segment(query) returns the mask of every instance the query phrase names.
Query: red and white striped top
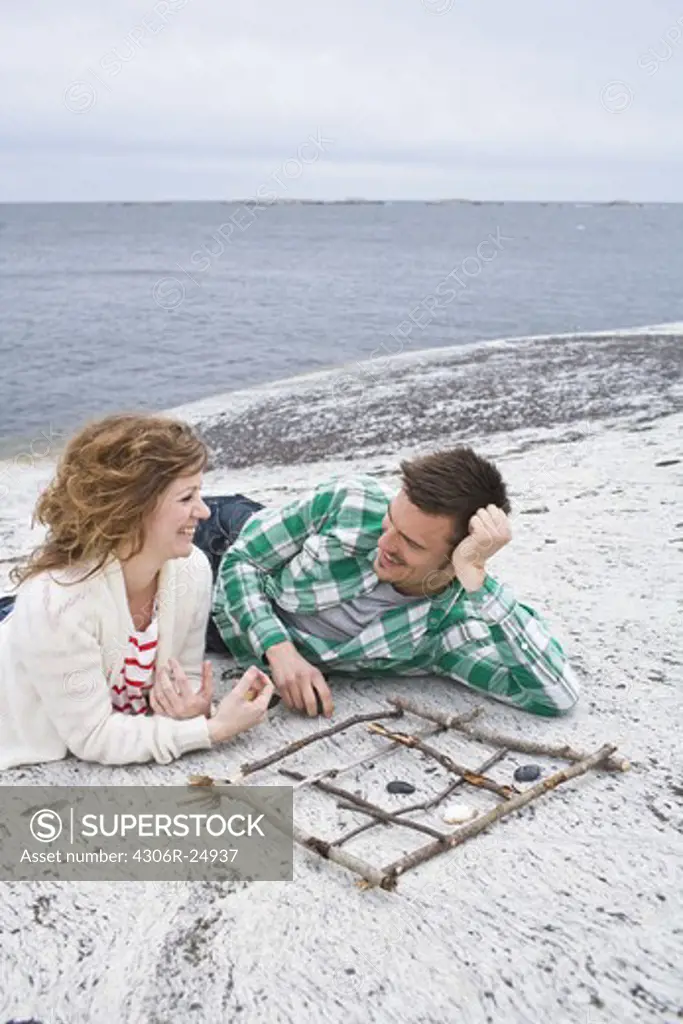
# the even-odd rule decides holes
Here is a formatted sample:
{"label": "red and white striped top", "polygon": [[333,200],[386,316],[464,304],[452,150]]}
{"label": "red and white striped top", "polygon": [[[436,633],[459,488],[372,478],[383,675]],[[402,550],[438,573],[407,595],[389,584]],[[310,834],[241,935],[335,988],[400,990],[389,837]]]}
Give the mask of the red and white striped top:
{"label": "red and white striped top", "polygon": [[128,649],[121,672],[119,684],[112,684],[112,706],[115,711],[131,714],[146,714],[149,710],[148,695],[154,684],[158,638],[157,606],[155,601],[152,619],[148,628],[143,631],[135,631],[129,635]]}

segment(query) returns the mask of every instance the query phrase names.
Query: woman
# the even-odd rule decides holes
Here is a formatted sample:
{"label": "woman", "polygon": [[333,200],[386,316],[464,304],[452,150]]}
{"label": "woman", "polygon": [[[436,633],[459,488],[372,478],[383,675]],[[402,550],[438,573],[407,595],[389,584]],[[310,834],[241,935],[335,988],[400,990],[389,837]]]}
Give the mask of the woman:
{"label": "woman", "polygon": [[274,685],[260,670],[251,667],[211,715],[212,679],[210,662],[202,662],[211,601],[212,575],[207,556],[193,545],[194,529],[210,514],[199,493],[209,453],[188,425],[164,417],[125,414],[110,416],[86,426],[70,441],[59,461],[55,477],[38,499],[34,518],[48,529],[44,541],[10,577],[19,588],[13,607],[0,609],[0,698],[0,768],[62,759],[69,751],[84,760],[114,765],[154,760],[165,764],[189,751],[210,748],[259,723],[265,716]]}

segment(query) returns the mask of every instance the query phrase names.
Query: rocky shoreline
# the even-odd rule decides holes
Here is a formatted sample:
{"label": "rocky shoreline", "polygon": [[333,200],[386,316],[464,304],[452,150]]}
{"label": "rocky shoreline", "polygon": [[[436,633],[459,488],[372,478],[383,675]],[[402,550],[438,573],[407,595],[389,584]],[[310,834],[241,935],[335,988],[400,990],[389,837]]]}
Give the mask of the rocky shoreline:
{"label": "rocky shoreline", "polygon": [[574,336],[570,339],[484,346],[471,350],[447,349],[364,362],[267,389],[254,389],[259,396],[245,408],[230,409],[230,396],[225,396],[225,411],[199,427],[213,454],[212,469],[289,465],[337,457],[352,459],[360,452],[370,456],[401,447],[442,443],[445,437],[467,440],[523,429],[542,430],[561,428],[568,440],[582,435],[581,425],[625,416],[633,417],[635,428],[683,407],[683,335],[647,334],[625,337]]}

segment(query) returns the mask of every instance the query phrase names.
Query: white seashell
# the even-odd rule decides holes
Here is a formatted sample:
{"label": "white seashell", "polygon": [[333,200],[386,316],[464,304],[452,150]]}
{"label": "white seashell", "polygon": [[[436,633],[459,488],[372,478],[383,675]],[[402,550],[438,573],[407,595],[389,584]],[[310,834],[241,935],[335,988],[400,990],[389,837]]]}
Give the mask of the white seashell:
{"label": "white seashell", "polygon": [[443,812],[443,820],[449,824],[460,824],[471,820],[479,814],[478,810],[462,803],[454,803],[447,806]]}

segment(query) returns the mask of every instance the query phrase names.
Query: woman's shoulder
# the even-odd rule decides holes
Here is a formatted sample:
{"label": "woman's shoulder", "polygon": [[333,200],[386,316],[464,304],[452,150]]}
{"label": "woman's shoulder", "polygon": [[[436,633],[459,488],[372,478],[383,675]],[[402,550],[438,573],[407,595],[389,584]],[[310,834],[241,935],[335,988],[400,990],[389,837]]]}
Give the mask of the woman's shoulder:
{"label": "woman's shoulder", "polygon": [[83,625],[90,621],[93,615],[97,616],[99,605],[97,598],[98,590],[102,583],[101,571],[85,579],[89,567],[74,565],[57,569],[41,571],[21,584],[16,595],[16,603],[11,616],[18,628],[23,623],[28,626],[37,640],[39,634],[63,631],[77,621]]}
{"label": "woman's shoulder", "polygon": [[17,595],[31,596],[50,594],[92,594],[93,590],[102,584],[104,577],[104,569],[94,572],[92,564],[74,564],[39,572],[21,584]]}

